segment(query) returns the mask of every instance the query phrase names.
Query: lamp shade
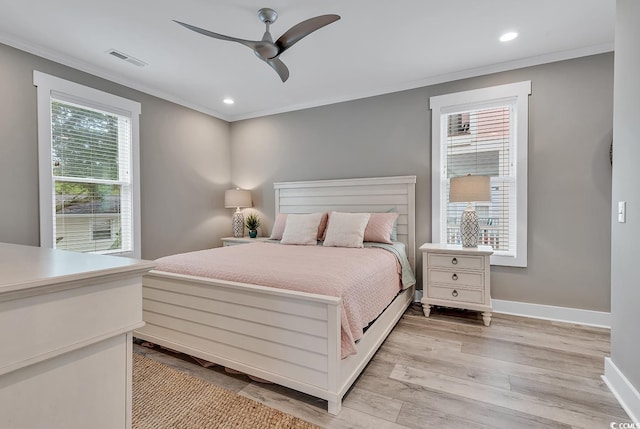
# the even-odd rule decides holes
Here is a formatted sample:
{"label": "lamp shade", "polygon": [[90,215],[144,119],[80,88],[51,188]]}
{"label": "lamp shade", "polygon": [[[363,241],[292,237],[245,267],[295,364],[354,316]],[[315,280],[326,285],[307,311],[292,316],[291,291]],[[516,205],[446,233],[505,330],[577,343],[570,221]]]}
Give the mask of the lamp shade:
{"label": "lamp shade", "polygon": [[225,208],[244,208],[252,206],[251,195],[250,191],[238,189],[234,189],[225,191]]}
{"label": "lamp shade", "polygon": [[467,176],[462,176],[451,178],[450,185],[449,202],[484,202],[491,201],[490,179],[489,176],[479,176],[465,175]]}

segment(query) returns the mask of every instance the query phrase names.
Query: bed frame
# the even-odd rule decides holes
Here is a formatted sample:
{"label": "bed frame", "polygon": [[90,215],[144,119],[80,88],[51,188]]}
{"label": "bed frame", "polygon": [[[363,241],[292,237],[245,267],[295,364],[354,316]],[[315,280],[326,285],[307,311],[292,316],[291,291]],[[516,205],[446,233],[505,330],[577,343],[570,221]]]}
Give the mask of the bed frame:
{"label": "bed frame", "polygon": [[[408,288],[397,297],[366,331],[357,344],[358,353],[341,360],[341,298],[156,271],[152,271],[143,277],[143,317],[146,325],[134,332],[135,337],[237,370],[327,400],[329,413],[335,415],[340,412],[343,397],[402,315],[413,299],[414,287]],[[392,209],[398,210],[398,240],[405,243],[410,262],[415,272],[415,176],[275,183],[276,213],[307,213],[333,210],[347,212],[382,212]]]}

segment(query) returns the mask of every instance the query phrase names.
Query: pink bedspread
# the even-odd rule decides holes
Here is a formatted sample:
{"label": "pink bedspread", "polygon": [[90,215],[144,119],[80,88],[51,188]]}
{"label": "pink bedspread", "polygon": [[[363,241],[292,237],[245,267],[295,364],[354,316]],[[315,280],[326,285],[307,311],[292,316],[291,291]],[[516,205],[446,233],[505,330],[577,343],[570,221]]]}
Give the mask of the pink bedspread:
{"label": "pink bedspread", "polygon": [[211,249],[169,256],[157,260],[155,270],[279,288],[332,296],[342,297],[342,314],[341,353],[343,358],[356,353],[355,343],[362,337],[364,328],[379,315],[401,290],[400,265],[393,254],[381,248],[345,248],[314,246],[299,246],[257,242],[249,244]]}

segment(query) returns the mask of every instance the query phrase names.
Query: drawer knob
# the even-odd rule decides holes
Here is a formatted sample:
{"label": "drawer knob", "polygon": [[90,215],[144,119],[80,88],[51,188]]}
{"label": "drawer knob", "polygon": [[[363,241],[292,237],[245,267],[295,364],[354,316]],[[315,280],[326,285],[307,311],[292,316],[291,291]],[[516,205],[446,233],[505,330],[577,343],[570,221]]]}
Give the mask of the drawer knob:
{"label": "drawer knob", "polygon": [[454,257],[451,262],[453,265],[457,265],[458,262],[456,257]]}
{"label": "drawer knob", "polygon": [[455,297],[459,296],[458,295],[458,294],[457,290],[453,290],[452,292],[452,296]]}
{"label": "drawer knob", "polygon": [[454,280],[454,281],[458,279],[458,276],[455,272],[452,276],[452,280]]}

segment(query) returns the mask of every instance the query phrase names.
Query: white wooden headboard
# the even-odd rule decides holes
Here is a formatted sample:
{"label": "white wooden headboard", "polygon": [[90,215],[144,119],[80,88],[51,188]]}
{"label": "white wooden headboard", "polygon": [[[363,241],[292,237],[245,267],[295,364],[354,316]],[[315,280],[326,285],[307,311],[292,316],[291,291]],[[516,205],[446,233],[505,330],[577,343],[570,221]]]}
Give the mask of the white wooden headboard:
{"label": "white wooden headboard", "polygon": [[405,244],[409,261],[415,272],[416,245],[415,240],[415,190],[416,176],[397,176],[393,177],[367,178],[289,182],[274,182],[275,196],[275,213],[307,213],[332,211],[351,212],[385,212],[391,209],[395,208],[399,214],[398,221],[398,240]]}

